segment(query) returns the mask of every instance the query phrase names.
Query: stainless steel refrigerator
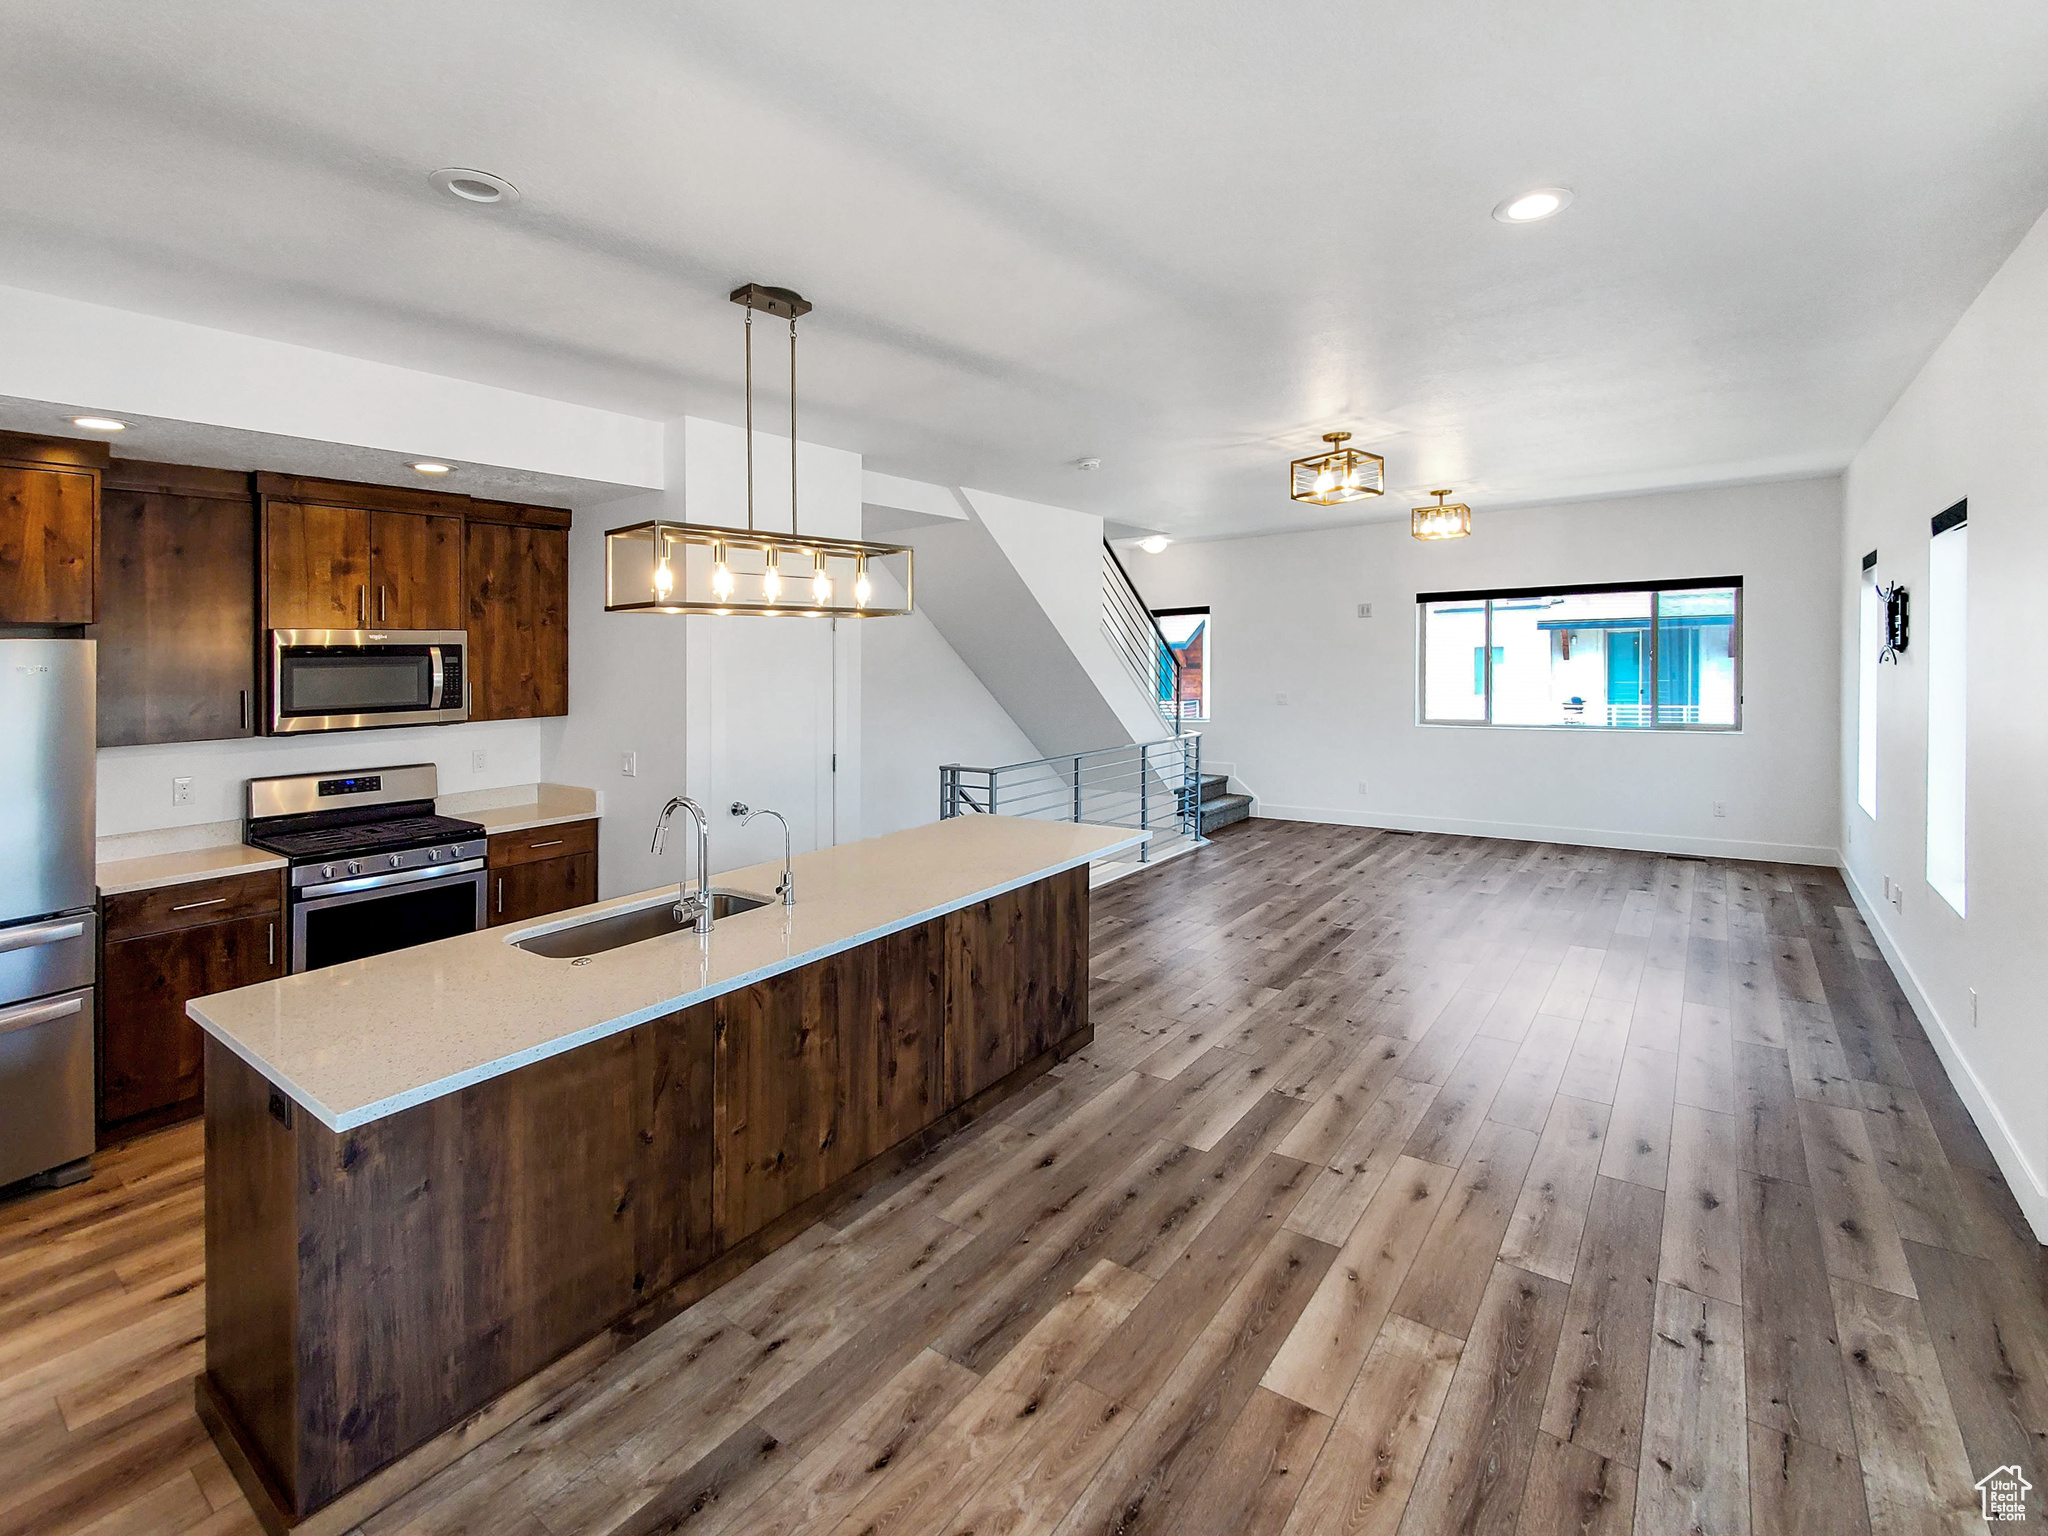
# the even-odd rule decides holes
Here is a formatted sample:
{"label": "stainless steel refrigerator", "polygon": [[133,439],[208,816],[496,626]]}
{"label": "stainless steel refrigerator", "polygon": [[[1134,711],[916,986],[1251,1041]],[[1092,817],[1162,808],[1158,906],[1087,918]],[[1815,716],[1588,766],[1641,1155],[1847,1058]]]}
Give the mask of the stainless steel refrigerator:
{"label": "stainless steel refrigerator", "polygon": [[95,961],[97,946],[95,859],[95,642],[83,640],[0,639],[0,1186],[36,1175],[58,1184],[86,1176],[94,1141]]}

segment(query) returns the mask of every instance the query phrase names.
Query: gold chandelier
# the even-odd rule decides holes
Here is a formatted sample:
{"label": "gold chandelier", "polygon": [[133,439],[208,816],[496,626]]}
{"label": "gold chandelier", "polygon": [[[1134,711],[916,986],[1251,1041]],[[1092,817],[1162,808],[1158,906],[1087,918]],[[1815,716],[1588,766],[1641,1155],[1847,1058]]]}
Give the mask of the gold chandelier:
{"label": "gold chandelier", "polygon": [[1346,432],[1325,433],[1322,440],[1332,445],[1328,452],[1291,462],[1291,499],[1322,505],[1336,505],[1383,494],[1384,459],[1374,453],[1343,447],[1352,434]]}
{"label": "gold chandelier", "polygon": [[1429,492],[1437,498],[1436,505],[1413,508],[1411,514],[1411,533],[1414,538],[1422,540],[1439,540],[1470,536],[1472,514],[1469,506],[1457,503],[1446,504],[1443,499],[1451,493],[1448,488]]}
{"label": "gold chandelier", "polygon": [[[606,611],[851,618],[902,616],[912,611],[913,553],[909,546],[799,535],[797,507],[796,320],[814,307],[791,290],[748,282],[728,296],[746,309],[745,360],[746,528],[657,519],[610,530],[606,534]],[[755,310],[788,320],[790,353],[790,533],[768,532],[755,527],[752,333]],[[880,590],[873,577],[885,571],[896,578],[902,600]]]}

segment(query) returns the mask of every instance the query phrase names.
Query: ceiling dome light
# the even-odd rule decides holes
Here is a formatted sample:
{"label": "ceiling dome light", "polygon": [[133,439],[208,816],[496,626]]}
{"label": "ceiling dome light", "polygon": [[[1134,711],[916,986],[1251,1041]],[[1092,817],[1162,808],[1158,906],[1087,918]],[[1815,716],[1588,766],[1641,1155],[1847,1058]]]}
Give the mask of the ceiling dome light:
{"label": "ceiling dome light", "polygon": [[1531,190],[1505,200],[1494,208],[1493,217],[1503,223],[1525,223],[1539,221],[1550,217],[1563,210],[1573,199],[1572,190],[1561,187],[1545,187]]}
{"label": "ceiling dome light", "polygon": [[128,424],[115,418],[88,415],[69,418],[73,425],[87,430],[117,432],[126,430]]}
{"label": "ceiling dome light", "polygon": [[1154,534],[1139,540],[1139,548],[1149,554],[1156,555],[1162,553],[1172,542],[1170,538],[1161,534]]}
{"label": "ceiling dome light", "polygon": [[436,476],[452,473],[452,466],[447,464],[433,461],[414,462],[409,466],[422,475]]}
{"label": "ceiling dome light", "polygon": [[520,201],[521,195],[517,187],[505,178],[483,171],[461,168],[443,168],[430,173],[429,179],[432,184],[454,196],[472,203],[510,205]]}

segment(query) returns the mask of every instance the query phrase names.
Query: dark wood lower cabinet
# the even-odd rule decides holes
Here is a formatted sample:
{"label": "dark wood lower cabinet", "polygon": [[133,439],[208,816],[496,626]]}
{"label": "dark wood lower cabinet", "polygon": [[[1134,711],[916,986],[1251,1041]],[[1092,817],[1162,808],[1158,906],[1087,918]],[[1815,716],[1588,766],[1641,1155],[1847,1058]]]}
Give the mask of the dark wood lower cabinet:
{"label": "dark wood lower cabinet", "polygon": [[[1086,1042],[1087,870],[1080,868],[346,1132],[329,1132],[218,1043],[207,1040],[207,1370],[198,1383],[201,1412],[267,1525],[280,1531],[318,1512],[320,1529],[346,1530],[433,1471],[448,1433],[474,1433],[475,1415],[505,1415],[538,1401],[535,1373],[588,1366],[743,1269],[895,1167],[930,1134],[961,1123]],[[1015,1049],[988,1049],[989,1035],[1016,1030]],[[1016,990],[998,1002],[982,990],[997,978]],[[954,1059],[990,1064],[951,1074]]]}
{"label": "dark wood lower cabinet", "polygon": [[200,1113],[203,1087],[203,1033],[184,1011],[189,999],[272,979],[285,973],[287,936],[283,926],[281,877],[264,873],[109,897],[105,907],[99,1037],[99,1116],[103,1141]]}
{"label": "dark wood lower cabinet", "polygon": [[596,854],[584,853],[563,858],[491,870],[488,897],[490,926],[526,921],[597,901]]}

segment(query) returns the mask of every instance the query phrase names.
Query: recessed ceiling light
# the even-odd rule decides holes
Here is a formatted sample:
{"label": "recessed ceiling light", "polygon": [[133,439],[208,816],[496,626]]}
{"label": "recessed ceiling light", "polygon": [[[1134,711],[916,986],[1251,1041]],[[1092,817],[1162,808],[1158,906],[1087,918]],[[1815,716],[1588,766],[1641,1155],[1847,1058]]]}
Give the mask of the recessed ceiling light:
{"label": "recessed ceiling light", "polygon": [[1546,187],[1531,190],[1505,200],[1493,209],[1493,218],[1504,223],[1523,223],[1539,221],[1553,216],[1571,203],[1574,195],[1570,189],[1561,187]]}
{"label": "recessed ceiling light", "polygon": [[1139,540],[1139,547],[1147,553],[1156,555],[1161,553],[1173,542],[1169,537],[1159,534],[1155,534]]}
{"label": "recessed ceiling light", "polygon": [[429,177],[431,183],[454,196],[472,203],[508,205],[519,202],[521,194],[516,186],[504,178],[488,172],[463,168],[445,168],[432,172]]}
{"label": "recessed ceiling light", "polygon": [[435,476],[444,475],[452,472],[453,467],[447,464],[433,461],[413,462],[410,467],[424,475]]}
{"label": "recessed ceiling light", "polygon": [[114,418],[88,415],[69,418],[72,424],[83,429],[99,431],[118,432],[126,430],[127,423]]}

